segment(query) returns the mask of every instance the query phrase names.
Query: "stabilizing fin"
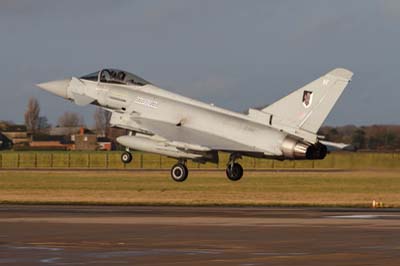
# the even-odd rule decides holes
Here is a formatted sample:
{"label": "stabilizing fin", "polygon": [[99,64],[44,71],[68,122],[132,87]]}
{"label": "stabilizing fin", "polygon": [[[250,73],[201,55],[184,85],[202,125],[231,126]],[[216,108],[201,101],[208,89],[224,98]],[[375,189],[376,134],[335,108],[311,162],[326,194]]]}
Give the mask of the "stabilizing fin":
{"label": "stabilizing fin", "polygon": [[338,143],[326,141],[319,141],[319,142],[327,147],[329,151],[337,150],[352,151],[356,151],[356,149],[353,145],[349,144],[342,143]]}
{"label": "stabilizing fin", "polygon": [[346,87],[351,80],[353,73],[346,69],[338,68],[333,70],[316,80],[297,90],[260,111],[269,114],[284,124],[290,127],[300,129],[312,133],[317,133],[317,132],[327,117],[331,110]]}

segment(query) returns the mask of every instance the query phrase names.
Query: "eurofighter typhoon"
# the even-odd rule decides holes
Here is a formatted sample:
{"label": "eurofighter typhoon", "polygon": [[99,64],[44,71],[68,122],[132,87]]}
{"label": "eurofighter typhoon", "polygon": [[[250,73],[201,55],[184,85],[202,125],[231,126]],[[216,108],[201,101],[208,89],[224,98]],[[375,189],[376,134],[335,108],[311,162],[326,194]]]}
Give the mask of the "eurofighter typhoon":
{"label": "eurofighter typhoon", "polygon": [[219,152],[228,152],[230,156],[226,169],[226,176],[233,181],[241,180],[244,168],[237,162],[242,156],[283,160],[323,160],[327,154],[329,146],[341,147],[334,143],[324,142],[323,137],[316,134],[340,96],[352,78],[353,73],[345,69],[337,68],[272,104],[262,108],[249,109],[247,114],[237,113],[167,91],[133,74],[118,69],[105,69],[88,75],[38,84],[37,86],[58,96],[74,102],[78,105],[83,106],[90,104],[98,106],[112,112],[111,121],[112,126],[129,130],[129,135],[118,137],[117,142],[126,147],[126,151],[121,156],[122,162],[127,164],[133,160],[130,150],[137,150],[164,155],[178,160],[171,170],[171,176],[175,181],[182,182],[188,177],[187,159],[200,163],[219,163]]}

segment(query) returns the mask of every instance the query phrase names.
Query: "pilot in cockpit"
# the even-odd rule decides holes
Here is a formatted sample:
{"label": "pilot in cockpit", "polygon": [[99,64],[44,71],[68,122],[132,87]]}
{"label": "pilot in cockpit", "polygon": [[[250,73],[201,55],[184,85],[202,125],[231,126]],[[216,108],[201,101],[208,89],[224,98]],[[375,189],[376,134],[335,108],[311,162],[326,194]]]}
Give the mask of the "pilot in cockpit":
{"label": "pilot in cockpit", "polygon": [[104,69],[101,71],[97,72],[81,77],[81,79],[93,81],[98,81],[104,83],[124,84],[127,85],[131,84],[139,86],[143,86],[151,83],[135,75],[121,70],[111,69]]}

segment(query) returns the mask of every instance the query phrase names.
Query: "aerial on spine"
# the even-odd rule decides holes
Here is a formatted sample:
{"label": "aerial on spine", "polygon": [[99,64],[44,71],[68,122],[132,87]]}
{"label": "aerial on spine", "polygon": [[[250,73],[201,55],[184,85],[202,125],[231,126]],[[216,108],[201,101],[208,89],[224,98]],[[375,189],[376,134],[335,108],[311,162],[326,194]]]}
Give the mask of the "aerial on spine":
{"label": "aerial on spine", "polygon": [[347,145],[325,141],[323,136],[316,134],[324,121],[351,80],[353,73],[345,68],[337,68],[268,106],[261,108],[250,108],[246,114],[231,111],[165,90],[138,76],[122,70],[114,69],[105,69],[88,75],[36,84],[42,89],[82,106],[92,104],[112,112],[111,126],[129,130],[129,134],[117,138],[118,143],[127,148],[121,155],[122,162],[128,164],[134,159],[130,150],[137,150],[164,155],[176,159],[177,163],[171,167],[171,178],[179,183],[187,179],[189,171],[186,165],[188,160],[200,163],[219,163],[219,152],[225,152],[230,154],[226,169],[226,176],[233,181],[241,180],[244,171],[238,160],[245,156],[281,160],[324,160],[330,147],[346,149]]}

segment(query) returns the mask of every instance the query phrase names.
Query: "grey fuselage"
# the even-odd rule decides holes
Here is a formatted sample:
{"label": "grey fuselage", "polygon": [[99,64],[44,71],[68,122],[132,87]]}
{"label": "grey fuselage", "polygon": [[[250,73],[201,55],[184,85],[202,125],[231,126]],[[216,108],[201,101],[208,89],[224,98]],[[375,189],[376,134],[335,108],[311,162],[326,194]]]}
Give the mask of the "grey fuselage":
{"label": "grey fuselage", "polygon": [[[113,111],[113,122],[119,126],[129,129],[140,129],[141,126],[130,118],[144,119],[180,127],[194,130],[200,133],[202,132],[206,135],[211,135],[222,139],[226,139],[237,145],[238,152],[245,154],[252,153],[267,157],[282,156],[281,146],[287,134],[269,126],[267,120],[262,123],[257,121],[248,115],[237,113],[179,95],[159,88],[150,84],[143,86],[116,84],[107,84],[84,80],[80,80],[86,85],[85,94],[90,97],[96,100],[96,104],[109,110]],[[69,95],[70,100],[74,98],[74,95]],[[193,144],[197,144],[194,139]]]}
{"label": "grey fuselage", "polygon": [[243,155],[276,159],[307,160],[324,159],[327,153],[327,146],[321,141],[323,137],[316,134],[354,74],[345,68],[336,68],[299,89],[296,90],[272,104],[261,109],[249,109],[247,114],[237,113],[192,99],[164,90],[133,74],[115,69],[107,69],[87,75],[79,79],[59,80],[38,84],[39,87],[61,97],[71,100],[80,105],[94,104],[112,112],[110,125],[130,130],[131,134],[117,138],[119,143],[128,148],[161,154],[181,160],[191,159],[200,162],[218,162],[218,151],[231,152],[230,164]]}

